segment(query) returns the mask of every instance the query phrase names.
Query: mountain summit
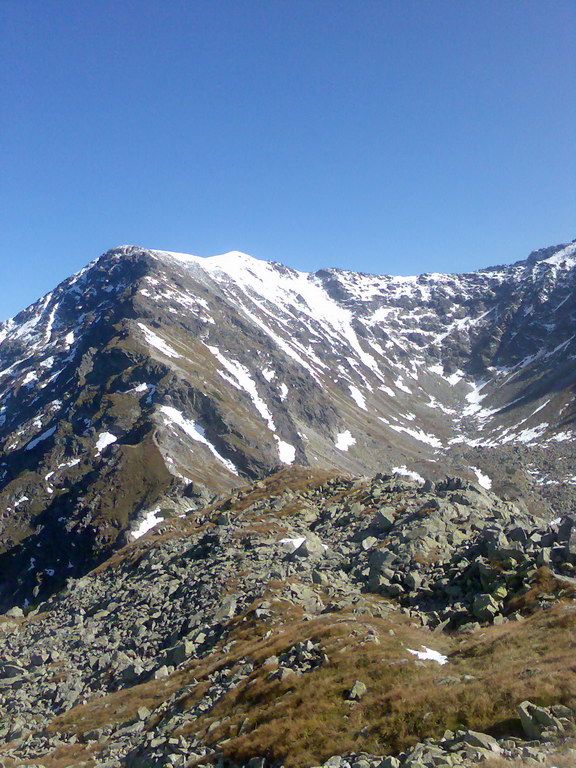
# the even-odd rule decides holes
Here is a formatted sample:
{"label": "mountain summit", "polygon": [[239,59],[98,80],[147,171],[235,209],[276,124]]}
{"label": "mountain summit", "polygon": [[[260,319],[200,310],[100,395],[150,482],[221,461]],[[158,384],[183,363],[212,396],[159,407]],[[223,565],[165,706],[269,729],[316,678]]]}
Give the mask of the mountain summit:
{"label": "mountain summit", "polygon": [[0,523],[2,602],[21,603],[52,592],[66,577],[83,572],[166,514],[200,506],[213,497],[290,464],[354,473],[397,472],[422,482],[453,473],[516,499],[530,489],[534,502],[551,512],[575,500],[576,478],[567,448],[573,449],[576,408],[576,243],[536,251],[526,261],[459,275],[377,276],[336,269],[305,273],[235,251],[207,258],[128,245],[112,249],[12,319],[0,325],[0,499],[3,511]]}

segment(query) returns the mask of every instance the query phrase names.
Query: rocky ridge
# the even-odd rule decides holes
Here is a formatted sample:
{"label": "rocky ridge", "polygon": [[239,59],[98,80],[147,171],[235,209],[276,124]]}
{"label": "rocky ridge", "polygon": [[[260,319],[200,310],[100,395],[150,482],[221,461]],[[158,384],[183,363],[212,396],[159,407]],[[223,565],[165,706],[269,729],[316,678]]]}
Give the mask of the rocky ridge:
{"label": "rocky ridge", "polygon": [[162,508],[203,507],[211,496],[293,463],[357,473],[392,471],[439,480],[447,471],[468,480],[476,479],[512,501],[525,496],[531,512],[555,515],[574,509],[576,478],[573,459],[576,245],[571,244],[536,251],[525,261],[463,275],[377,276],[332,269],[306,274],[236,252],[207,259],[128,246],[113,249],[0,328],[0,605],[32,605],[98,563],[157,519]]}
{"label": "rocky ridge", "polygon": [[14,608],[0,620],[4,652],[0,672],[0,763],[10,768],[17,765],[129,767],[215,765],[240,767],[328,765],[332,768],[407,768],[486,765],[570,765],[574,758],[576,701],[572,635],[576,625],[576,523],[571,515],[549,522],[473,483],[454,478],[423,483],[398,474],[351,478],[329,471],[292,467],[177,516],[177,508],[163,510],[163,520],[85,577],[69,580],[65,589],[29,611]]}

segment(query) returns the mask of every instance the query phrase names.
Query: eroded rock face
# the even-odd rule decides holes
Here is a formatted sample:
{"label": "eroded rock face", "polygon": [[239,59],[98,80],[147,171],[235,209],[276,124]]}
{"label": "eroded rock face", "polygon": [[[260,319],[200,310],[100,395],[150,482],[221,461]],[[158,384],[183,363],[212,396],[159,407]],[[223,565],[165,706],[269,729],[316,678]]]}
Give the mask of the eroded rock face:
{"label": "eroded rock face", "polygon": [[[440,480],[447,472],[491,486],[513,502],[528,494],[531,511],[572,509],[575,485],[573,464],[574,378],[575,247],[573,243],[535,253],[527,261],[463,275],[375,276],[339,270],[306,274],[236,252],[207,259],[129,246],[113,249],[0,328],[0,552],[1,601],[35,601],[53,592],[67,577],[85,572],[167,510],[177,514],[203,505],[209,498],[292,462],[361,474],[396,469],[410,476]],[[374,527],[388,525],[383,516]]]}

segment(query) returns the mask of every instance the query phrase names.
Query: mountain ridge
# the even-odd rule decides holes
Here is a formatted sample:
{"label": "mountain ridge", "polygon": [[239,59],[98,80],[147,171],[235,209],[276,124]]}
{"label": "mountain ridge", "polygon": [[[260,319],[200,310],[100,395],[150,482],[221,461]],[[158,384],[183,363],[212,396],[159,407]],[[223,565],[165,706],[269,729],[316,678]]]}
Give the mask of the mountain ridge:
{"label": "mountain ridge", "polygon": [[521,263],[462,275],[376,276],[335,269],[306,274],[238,252],[205,258],[126,246],[110,250],[0,328],[0,629],[4,652],[0,668],[0,764],[12,768],[30,763],[47,768],[311,768],[433,768],[437,766],[572,766],[576,747],[576,708],[572,632],[576,625],[576,436],[576,244],[539,251]]}
{"label": "mountain ridge", "polygon": [[[64,279],[59,285],[65,284],[78,278],[103,258],[120,252],[125,253],[134,252],[163,253],[194,260],[199,263],[210,260],[221,259],[226,256],[239,255],[256,261],[260,261],[308,275],[315,275],[319,273],[340,272],[356,272],[361,275],[386,277],[393,278],[398,277],[413,278],[440,275],[444,276],[494,271],[509,267],[521,266],[548,259],[557,252],[569,247],[576,242],[575,239],[569,243],[564,243],[533,250],[527,258],[508,263],[502,263],[491,266],[483,267],[463,273],[457,272],[425,272],[407,275],[403,274],[376,273],[350,270],[345,268],[333,267],[322,267],[314,271],[306,272],[285,265],[281,262],[256,258],[244,251],[234,250],[208,256],[199,256],[183,252],[179,252],[160,249],[151,249],[135,244],[122,244],[108,249],[69,277]],[[14,315],[0,321],[0,330],[24,312],[41,301],[42,296]]]}
{"label": "mountain ridge", "polygon": [[[5,594],[29,600],[48,586],[35,584],[39,573],[68,571],[93,565],[184,487],[192,506],[291,462],[358,473],[394,470],[433,480],[453,472],[519,497],[527,491],[553,514],[573,503],[574,470],[567,455],[576,416],[574,397],[575,244],[553,247],[545,259],[458,275],[378,276],[334,269],[305,273],[235,251],[208,258],[125,246],[110,250],[0,328],[0,496],[6,507],[0,522],[0,574],[19,572],[24,582],[14,593],[12,580],[6,579]],[[58,540],[59,565],[44,547],[50,530]]]}

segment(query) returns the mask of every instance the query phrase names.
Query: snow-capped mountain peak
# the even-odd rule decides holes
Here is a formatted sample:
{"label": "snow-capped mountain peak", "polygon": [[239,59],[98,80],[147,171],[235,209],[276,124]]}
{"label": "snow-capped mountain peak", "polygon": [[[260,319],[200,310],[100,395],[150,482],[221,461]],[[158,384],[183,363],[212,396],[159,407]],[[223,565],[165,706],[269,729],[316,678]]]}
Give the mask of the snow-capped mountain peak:
{"label": "snow-capped mountain peak", "polygon": [[[419,477],[438,477],[451,469],[476,482],[507,482],[506,457],[529,451],[522,482],[534,484],[544,503],[561,503],[576,487],[575,471],[563,460],[574,436],[576,335],[575,244],[544,250],[522,262],[460,275],[432,273],[416,276],[380,276],[335,269],[306,273],[236,251],[207,258],[127,245],[112,249],[0,328],[0,494],[7,514],[0,522],[0,540],[29,541],[24,549],[40,544],[29,579],[42,566],[61,573],[60,562],[94,561],[118,542],[143,514],[167,497],[174,486],[190,488],[191,497],[230,488],[283,464],[300,463],[358,473],[399,469]],[[38,533],[48,527],[64,551],[55,559]],[[546,463],[558,448],[553,470]]]}

